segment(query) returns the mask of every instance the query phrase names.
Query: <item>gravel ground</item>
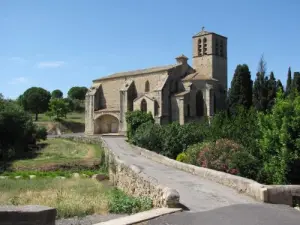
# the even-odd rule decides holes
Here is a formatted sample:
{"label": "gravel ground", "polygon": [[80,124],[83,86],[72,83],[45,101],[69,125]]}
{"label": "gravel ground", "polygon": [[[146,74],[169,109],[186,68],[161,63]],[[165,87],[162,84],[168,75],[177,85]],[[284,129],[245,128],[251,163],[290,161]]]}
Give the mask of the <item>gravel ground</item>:
{"label": "gravel ground", "polygon": [[96,223],[104,222],[109,220],[118,218],[123,217],[128,215],[118,214],[109,214],[107,215],[90,215],[82,218],[74,217],[75,218],[62,219],[56,220],[56,225],[92,225]]}

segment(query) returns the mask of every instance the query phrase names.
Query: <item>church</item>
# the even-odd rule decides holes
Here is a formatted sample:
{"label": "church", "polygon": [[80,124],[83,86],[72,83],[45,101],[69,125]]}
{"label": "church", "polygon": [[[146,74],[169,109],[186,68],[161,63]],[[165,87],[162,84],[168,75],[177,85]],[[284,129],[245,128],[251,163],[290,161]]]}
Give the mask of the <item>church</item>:
{"label": "church", "polygon": [[139,110],[152,113],[155,122],[162,125],[177,121],[182,124],[192,121],[198,120],[205,116],[213,116],[216,111],[225,108],[225,103],[227,87],[227,38],[221,35],[206,31],[203,27],[201,31],[192,37],[192,66],[188,62],[188,57],[182,54],[175,58],[176,62],[171,65],[161,66],[131,71],[117,73],[94,80],[86,95],[85,106],[85,132],[87,135],[111,133],[123,133],[127,131],[126,116],[127,111]]}

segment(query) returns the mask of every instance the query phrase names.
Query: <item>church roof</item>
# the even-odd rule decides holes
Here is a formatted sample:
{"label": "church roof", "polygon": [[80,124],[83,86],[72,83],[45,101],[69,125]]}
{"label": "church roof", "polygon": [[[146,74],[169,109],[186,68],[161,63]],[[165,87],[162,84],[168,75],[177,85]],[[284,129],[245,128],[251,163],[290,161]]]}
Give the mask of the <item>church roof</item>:
{"label": "church roof", "polygon": [[194,73],[192,73],[188,75],[182,79],[183,81],[198,80],[213,80],[217,81],[218,80],[209,76],[206,76],[197,72]]}
{"label": "church roof", "polygon": [[181,65],[177,64],[171,64],[173,65],[169,65],[156,67],[149,68],[136,70],[124,72],[116,73],[112,74],[108,76],[104,77],[94,80],[94,82],[96,81],[100,81],[108,79],[123,77],[129,76],[133,76],[145,74],[157,72],[166,71],[170,69],[174,68]]}
{"label": "church roof", "polygon": [[204,28],[202,28],[202,30],[195,35],[194,34],[193,38],[205,35],[212,34],[222,37],[226,39],[227,39],[227,37],[217,34],[213,32],[211,32],[204,30]]}

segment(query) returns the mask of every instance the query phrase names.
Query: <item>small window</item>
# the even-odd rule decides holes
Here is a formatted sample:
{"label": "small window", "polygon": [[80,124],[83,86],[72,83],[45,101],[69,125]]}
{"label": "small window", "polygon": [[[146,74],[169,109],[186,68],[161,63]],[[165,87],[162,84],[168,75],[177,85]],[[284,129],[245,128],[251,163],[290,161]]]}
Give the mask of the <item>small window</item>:
{"label": "small window", "polygon": [[198,55],[201,55],[202,50],[201,39],[198,39]]}
{"label": "small window", "polygon": [[150,85],[148,79],[145,84],[145,92],[149,92],[150,90]]}

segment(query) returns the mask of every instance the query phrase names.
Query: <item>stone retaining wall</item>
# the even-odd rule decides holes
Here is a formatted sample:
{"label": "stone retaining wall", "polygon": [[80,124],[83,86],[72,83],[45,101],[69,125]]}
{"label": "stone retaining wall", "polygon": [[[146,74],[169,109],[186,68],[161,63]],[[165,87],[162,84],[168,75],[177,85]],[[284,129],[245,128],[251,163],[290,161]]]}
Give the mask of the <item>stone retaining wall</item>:
{"label": "stone retaining wall", "polygon": [[174,207],[178,206],[179,202],[179,194],[176,190],[160,185],[156,179],[151,177],[147,175],[136,166],[134,165],[130,165],[122,160],[108,147],[103,139],[99,137],[87,136],[74,136],[72,137],[65,137],[63,138],[84,143],[91,144],[101,144],[104,149],[105,153],[105,163],[108,169],[110,181],[117,187],[122,190],[126,193],[133,196],[139,197],[143,196],[151,198],[153,202],[154,207]]}
{"label": "stone retaining wall", "polygon": [[28,205],[24,206],[0,206],[0,225],[55,225],[55,220],[57,211],[56,210],[56,209],[44,206],[36,205]]}
{"label": "stone retaining wall", "polygon": [[232,188],[236,190],[241,193],[244,193],[262,202],[278,204],[293,205],[293,198],[300,196],[300,185],[264,185],[257,182],[253,180],[241,177],[218,171],[206,168],[196,166],[184,163],[168,158],[164,156],[140,147],[134,146],[135,151],[141,155],[154,161],[188,172],[193,174],[213,181]]}

